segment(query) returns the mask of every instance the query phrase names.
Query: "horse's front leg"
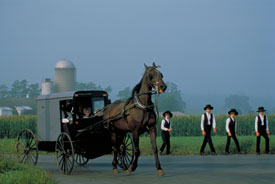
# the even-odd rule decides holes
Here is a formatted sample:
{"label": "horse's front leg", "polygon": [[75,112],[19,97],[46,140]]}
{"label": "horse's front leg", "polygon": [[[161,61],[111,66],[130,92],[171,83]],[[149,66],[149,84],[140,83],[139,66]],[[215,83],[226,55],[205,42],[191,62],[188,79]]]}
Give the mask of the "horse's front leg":
{"label": "horse's front leg", "polygon": [[138,132],[133,132],[133,140],[134,144],[135,156],[133,163],[130,167],[131,171],[135,171],[138,165],[138,159],[140,155],[139,144],[139,137]]}
{"label": "horse's front leg", "polygon": [[156,163],[156,166],[158,175],[163,175],[164,173],[164,172],[161,167],[158,155],[158,151],[156,141],[156,129],[155,127],[151,127],[149,130],[150,137],[153,151]]}

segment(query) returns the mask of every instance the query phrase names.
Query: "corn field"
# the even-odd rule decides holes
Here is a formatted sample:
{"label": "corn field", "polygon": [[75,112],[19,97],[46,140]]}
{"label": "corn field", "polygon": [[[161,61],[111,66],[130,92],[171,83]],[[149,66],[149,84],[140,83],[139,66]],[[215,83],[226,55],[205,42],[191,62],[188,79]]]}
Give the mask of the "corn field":
{"label": "corn field", "polygon": [[[21,116],[6,116],[0,117],[0,138],[16,138],[21,130],[27,128],[31,130],[36,134],[37,132],[37,119],[35,115],[25,115]],[[175,136],[201,136],[200,121],[201,115],[186,115],[184,116],[176,116],[172,118],[172,130],[173,128],[172,135]],[[249,135],[255,135],[254,126],[255,115],[238,115],[237,118],[237,131],[238,135],[246,136]],[[216,115],[216,124],[217,135],[222,135],[220,136],[226,135],[225,130],[225,122],[228,117],[227,115]],[[269,127],[271,134],[275,134],[275,114],[269,114],[268,117],[269,123]],[[161,118],[160,118],[157,125],[158,134],[160,137],[160,124]]]}
{"label": "corn field", "polygon": [[3,137],[10,138],[16,138],[20,132],[21,131],[25,128],[27,128],[31,130],[36,134],[37,126],[37,120],[35,115],[24,115],[22,116],[4,116],[0,117],[0,138],[5,138]]}

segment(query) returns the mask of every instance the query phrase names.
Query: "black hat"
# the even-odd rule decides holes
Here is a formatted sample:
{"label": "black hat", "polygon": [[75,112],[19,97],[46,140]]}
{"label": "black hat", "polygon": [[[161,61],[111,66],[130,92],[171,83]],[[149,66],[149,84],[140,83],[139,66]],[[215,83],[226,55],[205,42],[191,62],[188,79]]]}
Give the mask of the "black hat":
{"label": "black hat", "polygon": [[207,108],[210,108],[211,110],[215,109],[209,104],[207,104],[204,108],[205,111]]}
{"label": "black hat", "polygon": [[235,113],[236,117],[238,114],[238,113],[236,109],[232,109],[228,112],[229,116],[231,113]]}
{"label": "black hat", "polygon": [[165,118],[165,114],[169,114],[170,118],[174,117],[173,116],[173,114],[169,111],[165,111],[163,114],[163,115]]}
{"label": "black hat", "polygon": [[256,112],[265,112],[266,110],[265,111],[264,107],[258,107],[258,111]]}

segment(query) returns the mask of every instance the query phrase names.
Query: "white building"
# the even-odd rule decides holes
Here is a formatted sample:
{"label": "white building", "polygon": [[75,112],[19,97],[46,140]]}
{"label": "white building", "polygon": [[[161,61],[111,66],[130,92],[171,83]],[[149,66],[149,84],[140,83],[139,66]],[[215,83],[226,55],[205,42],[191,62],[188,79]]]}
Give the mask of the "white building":
{"label": "white building", "polygon": [[0,107],[0,116],[11,116],[12,115],[12,111],[14,111],[9,107]]}
{"label": "white building", "polygon": [[15,108],[19,116],[20,115],[27,113],[25,112],[32,110],[32,108],[28,106],[16,106]]}

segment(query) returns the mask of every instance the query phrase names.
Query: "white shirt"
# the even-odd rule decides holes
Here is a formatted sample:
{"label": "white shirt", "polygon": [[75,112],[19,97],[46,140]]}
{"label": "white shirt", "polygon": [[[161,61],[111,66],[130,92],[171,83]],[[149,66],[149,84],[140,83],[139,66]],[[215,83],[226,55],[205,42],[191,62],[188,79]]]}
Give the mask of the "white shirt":
{"label": "white shirt", "polygon": [[165,121],[166,120],[169,124],[170,122],[169,129],[173,129],[172,128],[171,123],[172,125],[171,120],[167,119],[163,119],[161,123],[161,129],[165,131],[168,131],[168,128],[166,128],[164,127]]}
{"label": "white shirt", "polygon": [[[202,114],[201,119],[201,130],[204,130],[204,116],[205,118],[204,114]],[[211,114],[206,112],[207,117],[208,121],[208,125],[212,124],[211,123],[210,121],[211,117]],[[214,114],[212,114],[213,116],[213,120],[212,127],[215,128],[216,128],[216,122]]]}
{"label": "white shirt", "polygon": [[[258,116],[256,116],[255,121],[255,130],[257,133],[258,129],[258,123],[257,125],[258,121]],[[260,115],[262,125],[264,125],[264,114],[263,116],[259,114],[259,117]],[[268,131],[269,130],[268,125],[268,119],[266,115],[266,131]]]}
{"label": "white shirt", "polygon": [[[235,133],[236,131],[237,124],[234,118],[231,117],[227,119],[226,122],[226,132],[229,133],[230,131],[229,126],[229,124],[232,118],[233,121],[235,121]],[[231,118],[231,119],[230,120],[230,118]]]}

